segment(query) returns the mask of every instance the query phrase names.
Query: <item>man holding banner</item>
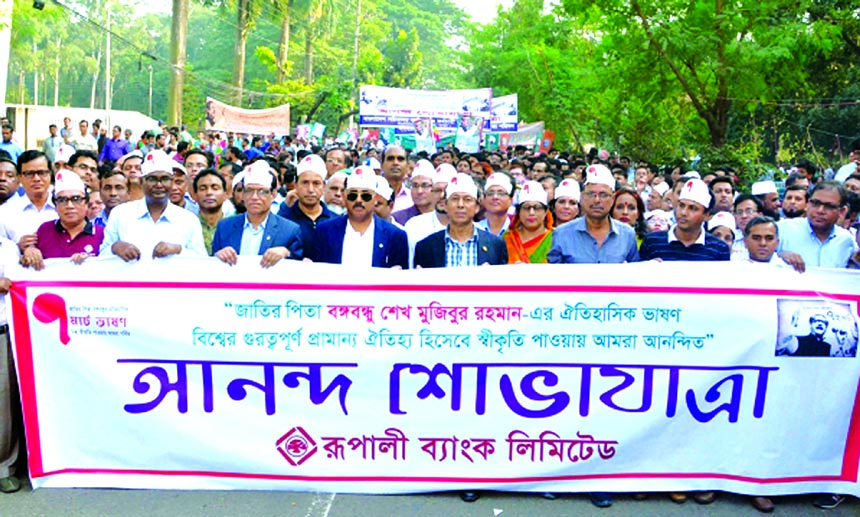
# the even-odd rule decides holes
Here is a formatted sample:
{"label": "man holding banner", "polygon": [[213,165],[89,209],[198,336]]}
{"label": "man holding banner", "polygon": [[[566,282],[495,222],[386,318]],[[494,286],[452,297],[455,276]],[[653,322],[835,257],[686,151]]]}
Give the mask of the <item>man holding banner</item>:
{"label": "man holding banner", "polygon": [[18,261],[19,253],[17,245],[12,241],[0,236],[0,492],[11,493],[20,490],[21,484],[15,473],[19,447],[18,431],[21,426],[19,409],[15,407],[19,404],[19,399],[12,351],[10,347],[8,320],[6,302],[7,295],[12,282],[6,277],[4,271],[6,267],[11,267]]}

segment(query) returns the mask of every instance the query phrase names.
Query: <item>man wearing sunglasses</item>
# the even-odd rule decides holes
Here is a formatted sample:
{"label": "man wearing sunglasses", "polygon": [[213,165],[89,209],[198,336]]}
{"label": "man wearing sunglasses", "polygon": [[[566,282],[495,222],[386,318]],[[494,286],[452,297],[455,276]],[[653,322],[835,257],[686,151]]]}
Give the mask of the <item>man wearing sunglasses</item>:
{"label": "man wearing sunglasses", "polygon": [[406,233],[393,225],[375,215],[374,210],[376,203],[376,176],[373,170],[365,166],[360,166],[346,179],[344,202],[347,215],[321,223],[318,227],[315,242],[315,261],[336,264],[342,263],[359,267],[408,268],[408,243]]}
{"label": "man wearing sunglasses", "polygon": [[101,249],[102,254],[111,253],[128,262],[143,257],[161,258],[182,253],[188,253],[199,256],[207,256],[204,244],[201,225],[197,216],[169,202],[174,176],[174,162],[163,151],[153,150],[144,158],[141,168],[143,199],[123,204],[113,209],[105,231],[105,237]]}
{"label": "man wearing sunglasses", "polygon": [[274,172],[265,160],[260,159],[245,168],[242,173],[242,198],[247,211],[243,214],[229,217],[219,221],[212,243],[213,255],[229,265],[236,265],[239,255],[261,255],[260,265],[264,268],[271,267],[283,259],[302,260],[303,253],[301,229],[297,224],[270,212],[277,184]]}
{"label": "man wearing sunglasses", "polygon": [[87,203],[89,199],[84,182],[78,175],[70,171],[64,170],[57,173],[55,184],[55,194],[53,199],[59,215],[57,220],[43,223],[36,232],[37,238],[36,245],[24,249],[20,261],[21,265],[39,270],[44,269],[44,259],[55,258],[70,258],[78,265],[88,257],[98,255],[104,236],[104,229],[87,219]]}

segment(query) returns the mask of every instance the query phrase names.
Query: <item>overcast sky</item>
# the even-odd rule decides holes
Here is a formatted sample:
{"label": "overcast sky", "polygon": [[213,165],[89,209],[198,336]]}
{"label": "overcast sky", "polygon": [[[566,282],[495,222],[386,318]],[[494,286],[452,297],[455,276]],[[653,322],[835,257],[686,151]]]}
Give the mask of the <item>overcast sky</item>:
{"label": "overcast sky", "polygon": [[493,20],[495,17],[498,5],[504,5],[506,8],[513,4],[513,0],[452,0],[453,3],[463,8],[466,13],[472,16],[473,20],[480,23],[487,23]]}

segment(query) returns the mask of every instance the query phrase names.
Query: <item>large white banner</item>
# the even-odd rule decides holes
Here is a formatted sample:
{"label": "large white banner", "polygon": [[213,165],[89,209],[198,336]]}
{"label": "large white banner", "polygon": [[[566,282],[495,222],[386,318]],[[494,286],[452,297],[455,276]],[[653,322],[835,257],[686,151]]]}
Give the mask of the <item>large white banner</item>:
{"label": "large white banner", "polygon": [[488,130],[491,116],[492,92],[491,88],[460,90],[416,90],[365,85],[360,87],[359,124],[363,126],[374,127],[396,128],[397,134],[416,134],[416,122],[423,120],[432,120],[432,126],[443,132],[451,133],[457,130],[458,117],[462,115],[482,118]]}
{"label": "large white banner", "polygon": [[512,266],[420,271],[355,270],[345,267],[287,261],[262,271],[255,257],[245,257],[233,268],[212,259],[170,259],[130,264],[100,258],[78,267],[53,262],[43,273],[12,271],[12,327],[25,415],[30,475],[35,487],[237,488],[386,493],[480,488],[521,491],[667,491],[715,489],[757,495],[827,492],[859,495],[860,419],[856,322],[860,275],[845,271],[794,271],[751,264],[641,264],[580,266]]}

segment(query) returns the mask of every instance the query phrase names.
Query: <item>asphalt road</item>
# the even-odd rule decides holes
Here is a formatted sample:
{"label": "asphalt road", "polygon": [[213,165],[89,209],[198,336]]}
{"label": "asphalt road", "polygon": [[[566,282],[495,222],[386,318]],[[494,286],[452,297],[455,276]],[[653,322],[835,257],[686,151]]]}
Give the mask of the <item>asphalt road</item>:
{"label": "asphalt road", "polygon": [[[551,502],[533,494],[487,493],[476,503],[462,503],[456,493],[446,493],[388,496],[376,496],[290,492],[130,490],[86,489],[43,489],[33,492],[28,483],[20,492],[13,494],[0,494],[0,516],[108,516],[113,515],[151,517],[166,516],[218,516],[223,515],[325,517],[393,517],[397,516],[488,517],[592,515],[604,517],[619,516],[688,516],[762,515],[752,508],[745,497],[722,493],[716,502],[707,506],[698,505],[691,500],[681,506],[671,502],[663,494],[654,494],[646,501],[635,501],[628,495],[616,496],[614,505],[607,509],[598,509],[591,505],[587,495],[571,494]],[[834,517],[839,516],[860,516],[860,501],[851,497],[834,510],[821,510],[812,506],[810,495],[775,498],[777,515]]]}

